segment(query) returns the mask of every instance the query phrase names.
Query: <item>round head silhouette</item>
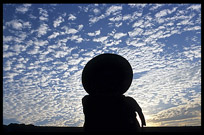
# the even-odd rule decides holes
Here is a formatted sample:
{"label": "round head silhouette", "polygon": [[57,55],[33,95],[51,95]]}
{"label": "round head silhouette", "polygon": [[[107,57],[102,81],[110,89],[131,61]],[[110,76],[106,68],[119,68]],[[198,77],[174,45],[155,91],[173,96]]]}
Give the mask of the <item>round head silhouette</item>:
{"label": "round head silhouette", "polygon": [[121,56],[119,55],[106,53],[97,56],[90,60],[86,65],[83,70],[82,75],[82,82],[83,86],[87,93],[91,94],[89,95],[111,94],[115,95],[116,94],[120,94],[121,95],[127,91],[131,84],[133,76],[133,72],[131,66],[127,60]]}

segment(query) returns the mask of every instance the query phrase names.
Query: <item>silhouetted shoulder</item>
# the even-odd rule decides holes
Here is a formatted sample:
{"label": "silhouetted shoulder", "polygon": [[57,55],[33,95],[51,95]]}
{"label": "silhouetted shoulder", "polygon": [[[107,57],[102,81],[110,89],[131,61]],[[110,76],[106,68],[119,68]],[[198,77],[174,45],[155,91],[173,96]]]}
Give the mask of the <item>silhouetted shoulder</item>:
{"label": "silhouetted shoulder", "polygon": [[86,102],[87,99],[89,95],[85,95],[82,99],[83,104],[85,102]]}
{"label": "silhouetted shoulder", "polygon": [[88,98],[89,98],[89,95],[87,95],[83,97],[82,100],[82,105],[85,106],[86,106]]}
{"label": "silhouetted shoulder", "polygon": [[127,96],[126,98],[125,96],[125,100],[128,105],[134,110],[137,111],[141,111],[141,108],[140,107],[134,98],[130,97]]}

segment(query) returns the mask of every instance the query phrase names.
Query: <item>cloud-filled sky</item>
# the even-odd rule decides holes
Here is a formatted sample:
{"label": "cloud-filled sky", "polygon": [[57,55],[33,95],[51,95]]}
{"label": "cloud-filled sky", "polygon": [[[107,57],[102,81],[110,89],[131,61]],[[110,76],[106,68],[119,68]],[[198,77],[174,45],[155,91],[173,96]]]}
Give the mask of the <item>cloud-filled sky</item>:
{"label": "cloud-filled sky", "polygon": [[33,124],[39,126],[73,126],[78,127],[83,126],[84,117],[81,99],[87,94],[82,86],[81,79],[81,73],[86,63],[95,56],[104,53],[113,53],[121,55],[129,61],[133,69],[134,75],[133,81],[129,89],[125,94],[134,98],[140,105],[146,118],[147,126],[201,126],[201,4],[58,4],[3,4],[3,124],[18,123]]}

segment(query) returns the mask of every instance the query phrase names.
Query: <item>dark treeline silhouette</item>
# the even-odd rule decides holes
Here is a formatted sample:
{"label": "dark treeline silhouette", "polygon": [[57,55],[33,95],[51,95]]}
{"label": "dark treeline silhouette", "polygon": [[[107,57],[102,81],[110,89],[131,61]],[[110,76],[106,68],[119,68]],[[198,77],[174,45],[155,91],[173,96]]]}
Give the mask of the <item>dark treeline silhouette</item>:
{"label": "dark treeline silhouette", "polygon": [[12,123],[7,126],[5,124],[3,127],[4,132],[24,132],[29,131],[27,132],[32,131],[33,131],[33,128],[36,127],[32,124],[27,125],[23,124]]}
{"label": "dark treeline silhouette", "polygon": [[49,133],[58,132],[63,132],[74,133],[78,132],[79,133],[84,131],[83,128],[84,127],[60,127],[44,126],[36,126],[31,124],[27,125],[23,124],[12,123],[8,125],[3,125],[3,132],[6,133],[19,133],[19,132],[21,133],[26,132],[24,133],[31,132],[51,132]]}
{"label": "dark treeline silhouette", "polygon": [[85,117],[84,130],[89,132],[96,131],[101,131],[99,132],[108,131],[112,131],[116,132],[118,131],[131,132],[135,132],[139,131],[140,126],[138,121],[136,118],[136,112],[138,113],[141,120],[142,126],[146,125],[144,116],[140,107],[136,101],[131,97],[127,97],[123,95],[128,89],[132,83],[133,73],[131,66],[127,60],[120,55],[112,54],[102,54],[95,57],[88,62],[84,68],[82,75],[82,83],[84,88],[89,95],[87,95],[82,99],[83,109]]}

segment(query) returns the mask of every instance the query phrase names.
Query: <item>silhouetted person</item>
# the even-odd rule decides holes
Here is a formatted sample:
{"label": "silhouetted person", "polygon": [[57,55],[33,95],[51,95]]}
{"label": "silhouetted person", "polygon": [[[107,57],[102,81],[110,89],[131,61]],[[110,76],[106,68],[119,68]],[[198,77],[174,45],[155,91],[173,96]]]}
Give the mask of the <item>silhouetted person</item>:
{"label": "silhouetted person", "polygon": [[89,95],[87,95],[82,99],[83,109],[85,115],[85,119],[84,126],[85,131],[131,131],[137,131],[140,126],[136,118],[136,111],[139,115],[141,120],[142,126],[146,125],[144,116],[140,107],[134,99],[130,97],[126,97],[123,95],[128,89],[131,84],[133,76],[133,72],[131,66],[127,60],[121,56],[114,54],[102,54],[95,57],[87,63],[83,70],[82,77],[82,83],[84,88]]}

